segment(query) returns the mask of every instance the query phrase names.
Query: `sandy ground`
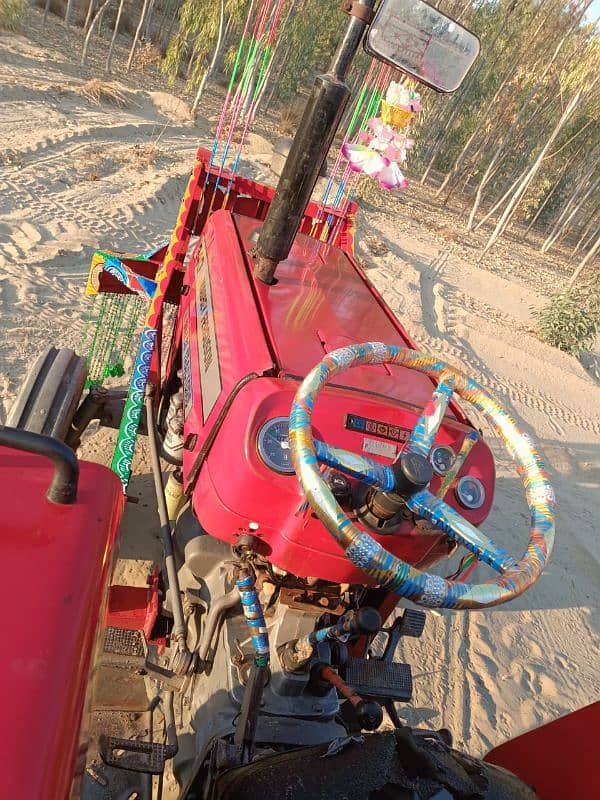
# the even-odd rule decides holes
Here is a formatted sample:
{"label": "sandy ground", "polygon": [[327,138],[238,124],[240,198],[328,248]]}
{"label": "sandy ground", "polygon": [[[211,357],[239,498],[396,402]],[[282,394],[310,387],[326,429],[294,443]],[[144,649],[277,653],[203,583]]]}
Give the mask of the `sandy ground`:
{"label": "sandy ground", "polygon": [[[504,607],[484,612],[430,614],[424,638],[404,647],[415,676],[414,703],[401,714],[409,722],[451,728],[459,745],[477,754],[536,725],[597,699],[600,694],[600,657],[597,604],[599,583],[600,475],[600,384],[574,359],[544,345],[532,335],[531,311],[561,280],[551,261],[506,261],[507,268],[477,266],[467,256],[459,235],[439,236],[422,219],[414,188],[395,207],[366,205],[359,222],[360,257],[374,283],[423,349],[437,353],[469,371],[501,400],[538,443],[552,475],[558,500],[557,545],[547,572],[527,595]],[[87,311],[82,291],[91,253],[99,245],[124,250],[144,249],[169,235],[196,145],[207,140],[208,126],[193,126],[181,104],[148,78],[142,91],[118,83],[127,94],[126,106],[95,105],[78,94],[83,79],[89,77],[67,53],[57,25],[53,37],[42,38],[36,26],[30,36],[0,35],[0,404],[6,413],[30,362],[47,342],[78,347]],[[126,511],[118,579],[138,579],[140,559],[156,558],[157,546],[152,496],[142,446],[132,490],[141,500]],[[515,553],[521,552],[527,537],[527,514],[520,483],[501,444],[491,439],[498,466],[496,501],[484,530]],[[251,146],[253,176],[274,181],[267,168],[270,147],[265,138],[254,136]],[[86,441],[85,456],[105,462],[111,453],[112,435],[103,433]]]}

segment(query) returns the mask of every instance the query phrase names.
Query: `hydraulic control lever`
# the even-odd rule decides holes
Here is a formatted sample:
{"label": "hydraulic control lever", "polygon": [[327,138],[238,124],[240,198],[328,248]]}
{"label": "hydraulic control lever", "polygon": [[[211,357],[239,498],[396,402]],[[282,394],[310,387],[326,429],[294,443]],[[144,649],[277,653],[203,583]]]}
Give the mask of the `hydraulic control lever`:
{"label": "hydraulic control lever", "polygon": [[370,607],[365,607],[345,615],[339,622],[331,626],[313,631],[306,636],[286,643],[280,648],[279,655],[283,667],[286,672],[301,672],[313,657],[315,649],[320,643],[328,641],[346,643],[351,637],[375,635],[381,628],[382,622],[379,612],[375,609]]}
{"label": "hydraulic control lever", "polygon": [[383,720],[383,711],[381,705],[373,700],[365,700],[341,678],[339,674],[329,665],[317,663],[311,671],[311,682],[324,683],[335,688],[340,695],[349,702],[352,707],[357,722],[361,730],[375,730],[380,726]]}

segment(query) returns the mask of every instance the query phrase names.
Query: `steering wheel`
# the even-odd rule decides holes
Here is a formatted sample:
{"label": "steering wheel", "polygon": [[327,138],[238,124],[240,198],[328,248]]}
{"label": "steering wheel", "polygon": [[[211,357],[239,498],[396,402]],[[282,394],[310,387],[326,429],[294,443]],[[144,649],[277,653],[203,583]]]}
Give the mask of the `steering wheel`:
{"label": "steering wheel", "polygon": [[[529,436],[521,431],[506,409],[473,379],[435,357],[412,350],[375,342],[342,347],[329,353],[305,378],[294,398],[289,421],[289,439],[293,463],[307,500],[334,539],[341,545],[350,561],[379,585],[422,606],[463,609],[480,608],[501,604],[521,594],[533,584],[543,571],[552,551],[554,539],[554,492],[539,456]],[[433,474],[428,456],[454,391],[482,413],[504,441],[518,466],[531,516],[530,536],[526,551],[519,560],[512,557],[442,500],[432,494],[427,487]],[[332,377],[354,366],[385,363],[401,365],[421,372],[437,380],[437,386],[410,436],[407,447],[393,465],[389,466],[313,439],[311,427],[311,416],[318,394]],[[467,548],[498,573],[494,580],[480,584],[461,583],[418,570],[391,554],[371,536],[357,527],[338,504],[319,469],[319,462],[344,472],[404,503],[412,511]]]}

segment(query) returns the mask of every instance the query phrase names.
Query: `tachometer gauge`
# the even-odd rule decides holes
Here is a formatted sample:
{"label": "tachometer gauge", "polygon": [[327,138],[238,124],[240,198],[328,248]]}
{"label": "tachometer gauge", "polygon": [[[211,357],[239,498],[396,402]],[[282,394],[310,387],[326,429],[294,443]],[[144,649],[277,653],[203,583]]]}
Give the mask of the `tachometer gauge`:
{"label": "tachometer gauge", "polygon": [[485,498],[485,490],[482,484],[476,477],[466,475],[460,478],[456,486],[455,491],[457,498],[462,505],[469,509],[479,509],[484,504]]}
{"label": "tachometer gauge", "polygon": [[259,431],[257,443],[258,451],[265,464],[273,470],[282,474],[290,475],[294,473],[288,435],[288,417],[275,417],[264,424]]}
{"label": "tachometer gauge", "polygon": [[444,445],[440,445],[433,448],[430,455],[430,461],[436,474],[440,476],[444,476],[448,473],[454,462],[455,458],[455,453],[451,447]]}

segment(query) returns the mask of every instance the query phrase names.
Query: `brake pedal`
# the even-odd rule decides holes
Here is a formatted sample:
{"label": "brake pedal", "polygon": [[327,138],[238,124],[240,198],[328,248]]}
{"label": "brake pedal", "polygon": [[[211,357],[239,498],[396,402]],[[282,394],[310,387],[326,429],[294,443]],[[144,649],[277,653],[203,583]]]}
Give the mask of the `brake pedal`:
{"label": "brake pedal", "polygon": [[401,663],[393,663],[380,659],[368,659],[349,657],[345,666],[345,680],[358,694],[381,699],[405,702],[410,701],[412,694],[412,675],[410,665]]}
{"label": "brake pedal", "polygon": [[405,609],[399,622],[400,634],[402,636],[409,636],[419,638],[423,633],[426,621],[426,614],[422,611],[415,609],[409,609]]}
{"label": "brake pedal", "polygon": [[406,636],[418,638],[422,635],[426,621],[426,616],[424,612],[416,609],[405,609],[401,617],[398,617],[389,628],[384,629],[388,636],[387,644],[383,653],[382,659],[387,662],[393,662],[395,652],[401,637]]}
{"label": "brake pedal", "polygon": [[99,738],[99,751],[102,759],[107,765],[115,768],[156,775],[162,774],[165,768],[166,761],[174,757],[177,751],[177,747],[173,745],[125,739],[110,736],[102,735]]}

